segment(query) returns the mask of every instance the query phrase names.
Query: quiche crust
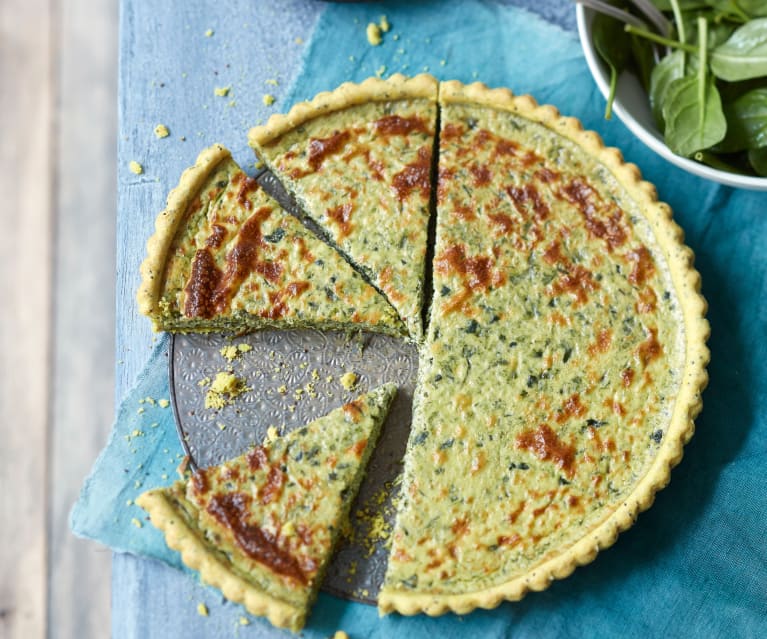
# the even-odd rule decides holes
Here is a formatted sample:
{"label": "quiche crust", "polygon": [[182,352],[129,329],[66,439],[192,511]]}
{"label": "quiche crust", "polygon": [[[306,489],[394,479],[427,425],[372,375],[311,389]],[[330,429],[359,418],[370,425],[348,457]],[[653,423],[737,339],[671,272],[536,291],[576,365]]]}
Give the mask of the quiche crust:
{"label": "quiche crust", "polygon": [[451,611],[463,615],[477,608],[494,608],[505,600],[519,600],[529,591],[545,590],[553,580],[566,577],[578,566],[591,562],[600,551],[616,542],[618,534],[631,526],[639,514],[653,503],[656,492],[669,482],[671,469],[681,460],[684,446],[693,435],[695,418],[702,409],[701,394],[707,383],[709,324],[705,318],[706,302],[700,293],[700,277],[694,266],[694,254],[683,243],[683,232],[673,220],[670,208],[664,203],[658,202],[655,187],[642,179],[639,169],[633,164],[626,163],[618,149],[605,147],[599,135],[585,130],[577,119],[561,116],[554,106],[539,106],[531,96],[516,96],[508,89],[490,89],[482,83],[464,85],[456,81],[440,83],[440,105],[478,105],[510,113],[539,124],[568,139],[609,170],[643,212],[666,260],[684,320],[684,364],[672,414],[659,447],[647,470],[617,507],[608,511],[584,536],[552,558],[541,560],[526,573],[498,585],[468,593],[410,592],[384,587],[379,596],[379,613],[384,614],[396,611],[405,615],[424,613],[434,616]]}
{"label": "quiche crust", "polygon": [[169,250],[189,203],[205,182],[212,171],[224,160],[231,157],[231,152],[220,144],[215,144],[200,153],[194,165],[183,172],[178,185],[168,194],[166,207],[157,217],[155,223],[155,232],[147,242],[147,256],[140,267],[141,283],[137,292],[137,302],[139,311],[144,315],[152,316],[157,312],[164,272]]}
{"label": "quiche crust", "polygon": [[359,84],[348,82],[331,91],[318,93],[312,100],[299,103],[293,106],[287,114],[273,114],[265,125],[252,128],[248,134],[248,140],[251,147],[255,147],[268,144],[290,131],[317,117],[352,106],[371,102],[390,101],[411,98],[421,98],[436,101],[437,97],[438,85],[437,79],[428,74],[421,74],[411,78],[398,73],[384,79],[371,77]]}
{"label": "quiche crust", "polygon": [[265,592],[256,589],[244,579],[232,571],[219,556],[209,550],[198,534],[179,514],[167,496],[160,491],[150,491],[142,494],[135,502],[149,513],[152,524],[164,533],[167,545],[180,553],[183,563],[190,568],[199,572],[203,582],[219,589],[228,600],[241,604],[252,614],[265,617],[275,626],[296,631],[303,626],[305,611]]}

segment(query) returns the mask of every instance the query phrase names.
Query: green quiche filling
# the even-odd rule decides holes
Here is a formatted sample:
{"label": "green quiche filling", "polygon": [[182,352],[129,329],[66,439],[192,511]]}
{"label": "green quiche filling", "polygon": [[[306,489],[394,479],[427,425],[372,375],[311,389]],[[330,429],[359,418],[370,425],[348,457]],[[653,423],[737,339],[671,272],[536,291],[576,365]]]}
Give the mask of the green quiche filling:
{"label": "green quiche filling", "polygon": [[273,624],[298,630],[303,626],[307,612],[315,596],[339,532],[363,477],[365,467],[396,390],[394,384],[387,384],[280,438],[273,440],[221,465],[199,470],[188,480],[145,493],[137,502],[151,514],[153,524],[164,530],[170,546],[181,551],[184,562],[200,571],[203,581],[219,586],[227,597],[245,604],[251,613],[267,615]]}
{"label": "green quiche filling", "polygon": [[405,461],[402,494],[385,583],[378,603],[385,609],[400,594],[459,595],[489,589],[526,574],[581,539],[610,515],[648,470],[670,420],[684,364],[684,320],[669,270],[645,216],[608,169],[569,139],[540,124],[500,109],[459,103],[442,105],[433,301],[414,405],[414,415]]}
{"label": "green quiche filling", "polygon": [[318,224],[330,241],[343,252],[389,300],[404,320],[411,337],[417,341],[422,337],[421,316],[429,218],[432,158],[437,115],[435,82],[433,99],[426,98],[373,102],[350,106],[331,113],[318,113],[316,117],[265,143],[258,143],[258,135],[251,134],[251,145],[299,201],[305,213]]}
{"label": "green quiche filling", "polygon": [[403,335],[405,328],[391,305],[330,247],[305,228],[299,221],[287,213],[219,147],[214,147],[198,161],[196,179],[190,186],[182,177],[183,204],[175,213],[179,217],[165,262],[158,270],[159,284],[156,298],[145,308],[158,330],[181,331],[247,330],[268,327],[366,328],[394,335]]}

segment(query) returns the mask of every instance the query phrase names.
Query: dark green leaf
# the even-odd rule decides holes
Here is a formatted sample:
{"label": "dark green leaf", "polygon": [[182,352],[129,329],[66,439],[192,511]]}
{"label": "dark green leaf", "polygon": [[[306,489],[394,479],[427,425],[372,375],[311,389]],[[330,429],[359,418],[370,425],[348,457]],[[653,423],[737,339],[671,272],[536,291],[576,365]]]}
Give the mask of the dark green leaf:
{"label": "dark green leaf", "polygon": [[636,73],[644,89],[649,93],[650,89],[651,76],[655,63],[652,44],[647,40],[632,34],[630,37],[631,50]]}
{"label": "dark green leaf", "polygon": [[767,147],[759,149],[753,149],[748,152],[748,159],[757,175],[767,177]]}
{"label": "dark green leaf", "polygon": [[684,52],[677,50],[662,59],[654,68],[651,74],[649,97],[653,114],[660,130],[663,131],[665,127],[663,112],[664,103],[666,102],[669,85],[674,81],[684,76]]}
{"label": "dark green leaf", "polygon": [[726,42],[716,47],[711,54],[711,69],[717,77],[729,81],[735,81],[758,77],[767,76],[767,18],[761,18],[750,21],[737,29]]}
{"label": "dark green leaf", "polygon": [[678,155],[691,156],[697,151],[707,148],[721,141],[725,137],[727,125],[723,111],[719,94],[712,77],[707,77],[703,88],[704,104],[700,105],[699,94],[699,81],[697,76],[688,76],[674,80],[669,86],[663,108],[663,116],[665,123],[665,140],[670,149]]}
{"label": "dark green leaf", "polygon": [[629,63],[631,51],[631,44],[625,32],[623,23],[599,12],[595,17],[592,26],[592,36],[595,49],[604,62],[609,66],[611,74],[610,88],[605,113],[605,118],[610,120],[618,76],[626,67]]}
{"label": "dark green leaf", "polygon": [[739,7],[746,13],[753,17],[762,17],[767,16],[767,0],[738,0]]}
{"label": "dark green leaf", "polygon": [[721,150],[727,152],[767,147],[767,88],[761,88],[745,93],[732,103],[725,106],[724,110],[727,121],[727,135],[720,145]]}

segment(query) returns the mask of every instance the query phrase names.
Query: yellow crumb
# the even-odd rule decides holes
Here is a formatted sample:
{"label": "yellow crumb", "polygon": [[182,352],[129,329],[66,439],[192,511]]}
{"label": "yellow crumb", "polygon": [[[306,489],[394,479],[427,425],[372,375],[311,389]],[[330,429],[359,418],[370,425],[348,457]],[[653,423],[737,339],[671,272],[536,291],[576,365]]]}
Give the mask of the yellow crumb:
{"label": "yellow crumb", "polygon": [[245,617],[244,616],[240,616],[239,619],[239,623],[241,626],[245,626],[250,625],[250,621]]}
{"label": "yellow crumb", "polygon": [[378,46],[382,43],[381,29],[378,24],[373,23],[369,23],[366,30],[367,40],[371,46]]}
{"label": "yellow crumb", "polygon": [[389,23],[386,15],[382,15],[379,21],[379,25],[378,25],[381,31],[385,33],[389,31],[390,29],[390,23]]}
{"label": "yellow crumb", "polygon": [[353,390],[356,386],[358,381],[358,377],[356,373],[352,372],[347,372],[341,376],[339,380],[344,389],[348,391]]}
{"label": "yellow crumb", "polygon": [[317,369],[313,369],[311,372],[311,375],[312,379],[316,381],[320,379],[320,377],[319,373]]}
{"label": "yellow crumb", "polygon": [[228,345],[221,348],[219,352],[226,359],[231,362],[240,354],[236,346],[232,345]]}
{"label": "yellow crumb", "polygon": [[218,429],[222,431],[226,429],[226,424],[225,424],[221,422],[217,422]]}
{"label": "yellow crumb", "polygon": [[137,414],[143,414],[145,411],[146,410],[145,407],[141,406],[137,411]]}
{"label": "yellow crumb", "polygon": [[221,97],[227,97],[231,89],[230,85],[226,87],[218,87],[214,88],[214,93],[215,95]]}
{"label": "yellow crumb", "polygon": [[267,437],[269,441],[274,441],[279,438],[279,433],[276,427],[272,426],[269,426],[267,430]]}
{"label": "yellow crumb", "polygon": [[252,346],[249,344],[245,343],[241,343],[237,345],[237,349],[242,353],[244,353],[252,351]]}
{"label": "yellow crumb", "polygon": [[220,409],[233,402],[238,396],[251,389],[246,386],[244,379],[236,377],[234,374],[227,372],[219,372],[211,384],[205,398],[205,408]]}
{"label": "yellow crumb", "polygon": [[263,104],[266,106],[270,106],[275,102],[275,98],[273,95],[269,94],[264,94],[262,100]]}
{"label": "yellow crumb", "polygon": [[269,79],[265,80],[265,83],[274,86],[278,86],[279,83],[278,83],[277,79]]}
{"label": "yellow crumb", "polygon": [[207,386],[211,384],[211,381],[210,377],[205,377],[198,381],[198,386],[201,387]]}
{"label": "yellow crumb", "polygon": [[333,639],[349,639],[349,635],[344,631],[342,630],[338,630],[340,631],[336,631],[333,637]]}
{"label": "yellow crumb", "polygon": [[200,616],[202,616],[206,617],[209,615],[209,611],[207,607],[204,603],[200,602],[197,606],[197,611]]}
{"label": "yellow crumb", "polygon": [[142,522],[136,518],[132,518],[131,522],[134,526],[138,528],[142,528],[143,526]]}
{"label": "yellow crumb", "polygon": [[280,394],[285,395],[287,392],[287,386],[283,384],[284,385],[279,386],[277,390]]}
{"label": "yellow crumb", "polygon": [[133,501],[132,499],[128,499],[126,502],[126,505],[129,506],[133,505]]}
{"label": "yellow crumb", "polygon": [[387,66],[383,65],[377,69],[375,73],[377,77],[381,78],[386,71],[386,67]]}
{"label": "yellow crumb", "polygon": [[301,45],[299,44],[303,44],[304,41],[303,40],[301,37],[296,37],[294,40],[295,43]]}
{"label": "yellow crumb", "polygon": [[129,162],[129,170],[133,173],[137,175],[138,175],[142,174],[144,170],[142,165],[136,161],[134,160],[133,160]]}
{"label": "yellow crumb", "polygon": [[167,408],[170,404],[169,400],[167,399],[162,398],[162,399],[157,400],[157,404],[162,408]]}
{"label": "yellow crumb", "polygon": [[205,36],[208,37],[212,37],[214,34],[214,30],[212,29],[208,29],[207,31],[206,29]]}
{"label": "yellow crumb", "polygon": [[165,138],[169,136],[169,131],[166,125],[162,124],[158,124],[154,129],[154,133],[157,138]]}

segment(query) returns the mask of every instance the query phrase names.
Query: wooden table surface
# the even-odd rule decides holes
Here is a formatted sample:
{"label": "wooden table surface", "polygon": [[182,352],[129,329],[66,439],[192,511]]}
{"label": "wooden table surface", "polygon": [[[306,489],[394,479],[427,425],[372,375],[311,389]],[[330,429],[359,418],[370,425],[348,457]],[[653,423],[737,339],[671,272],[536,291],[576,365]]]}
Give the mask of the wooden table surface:
{"label": "wooden table surface", "polygon": [[3,231],[0,235],[0,322],[0,522],[0,639],[108,637],[110,633],[110,550],[76,538],[69,531],[67,516],[84,478],[107,438],[114,410],[114,305],[117,100],[117,3],[78,0],[5,0],[0,3],[0,189]]}

